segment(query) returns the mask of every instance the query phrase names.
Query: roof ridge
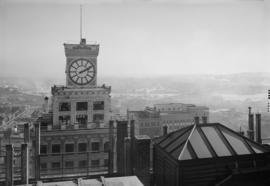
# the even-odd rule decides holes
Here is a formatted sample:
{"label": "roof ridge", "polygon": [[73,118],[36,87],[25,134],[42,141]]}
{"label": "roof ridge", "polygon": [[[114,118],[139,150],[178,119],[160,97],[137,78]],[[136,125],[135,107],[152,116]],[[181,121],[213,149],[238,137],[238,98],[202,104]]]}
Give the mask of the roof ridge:
{"label": "roof ridge", "polygon": [[231,132],[236,135],[242,138],[244,141],[252,143],[257,145],[261,147],[266,150],[268,150],[265,146],[261,144],[256,142],[257,141],[254,141],[243,135],[241,135],[235,131],[226,126],[219,123],[219,125],[218,123],[219,127],[222,127],[228,130],[230,131],[228,132]]}
{"label": "roof ridge", "polygon": [[191,132],[190,133],[184,145],[183,149],[182,149],[180,154],[178,158],[178,160],[181,160],[182,157],[185,149],[187,148],[188,141],[189,141],[193,133],[197,127],[197,124],[194,124],[194,125]]}

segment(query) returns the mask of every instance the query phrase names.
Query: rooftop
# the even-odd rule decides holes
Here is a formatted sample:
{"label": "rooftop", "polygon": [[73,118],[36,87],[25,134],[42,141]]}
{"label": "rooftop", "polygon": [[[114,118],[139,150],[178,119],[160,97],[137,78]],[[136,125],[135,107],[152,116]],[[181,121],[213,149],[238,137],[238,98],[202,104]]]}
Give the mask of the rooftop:
{"label": "rooftop", "polygon": [[198,159],[218,157],[231,156],[245,155],[252,154],[258,154],[270,151],[262,145],[255,142],[218,123],[214,123],[212,124],[204,124],[188,126],[186,127],[156,139],[155,141],[156,145],[157,145],[168,153],[174,158],[181,161],[184,160]]}

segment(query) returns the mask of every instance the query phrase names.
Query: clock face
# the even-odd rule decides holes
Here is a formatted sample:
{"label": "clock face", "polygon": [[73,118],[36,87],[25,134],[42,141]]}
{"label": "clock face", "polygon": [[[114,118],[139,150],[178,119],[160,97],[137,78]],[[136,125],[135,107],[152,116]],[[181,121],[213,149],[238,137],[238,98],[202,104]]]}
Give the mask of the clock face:
{"label": "clock face", "polygon": [[70,80],[76,84],[81,85],[85,85],[89,83],[94,80],[95,74],[95,67],[93,63],[89,60],[85,59],[78,59],[74,61],[73,61],[69,67],[68,73],[69,73]]}

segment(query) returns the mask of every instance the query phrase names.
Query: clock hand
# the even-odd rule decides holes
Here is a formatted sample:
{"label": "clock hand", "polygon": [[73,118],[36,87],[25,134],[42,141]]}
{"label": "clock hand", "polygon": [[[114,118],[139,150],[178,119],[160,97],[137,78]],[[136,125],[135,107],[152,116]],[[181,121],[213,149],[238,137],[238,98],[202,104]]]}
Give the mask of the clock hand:
{"label": "clock hand", "polygon": [[85,69],[80,71],[79,74],[84,73],[82,72],[88,71],[91,67],[91,66]]}

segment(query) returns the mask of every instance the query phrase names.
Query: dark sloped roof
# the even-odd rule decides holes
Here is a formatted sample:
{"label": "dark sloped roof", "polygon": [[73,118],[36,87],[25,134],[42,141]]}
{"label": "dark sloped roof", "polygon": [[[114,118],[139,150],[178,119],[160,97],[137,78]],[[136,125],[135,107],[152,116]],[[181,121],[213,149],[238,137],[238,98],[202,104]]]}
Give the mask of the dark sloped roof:
{"label": "dark sloped roof", "polygon": [[205,158],[232,156],[252,154],[268,152],[268,149],[264,147],[264,146],[253,141],[218,123],[208,124],[194,125],[186,127],[171,133],[165,136],[156,139],[154,143],[171,155],[174,158],[178,160],[186,160],[198,158],[200,159]]}

